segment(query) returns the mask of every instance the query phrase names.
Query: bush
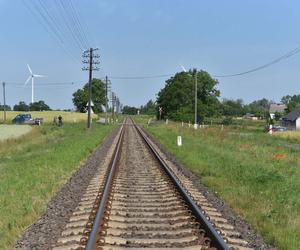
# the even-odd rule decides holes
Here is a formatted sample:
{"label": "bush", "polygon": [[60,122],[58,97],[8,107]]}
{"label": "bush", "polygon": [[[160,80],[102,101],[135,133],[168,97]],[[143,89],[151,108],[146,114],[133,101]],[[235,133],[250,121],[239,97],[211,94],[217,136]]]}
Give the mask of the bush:
{"label": "bush", "polygon": [[222,124],[225,125],[229,125],[233,124],[233,119],[231,117],[227,117],[223,119]]}

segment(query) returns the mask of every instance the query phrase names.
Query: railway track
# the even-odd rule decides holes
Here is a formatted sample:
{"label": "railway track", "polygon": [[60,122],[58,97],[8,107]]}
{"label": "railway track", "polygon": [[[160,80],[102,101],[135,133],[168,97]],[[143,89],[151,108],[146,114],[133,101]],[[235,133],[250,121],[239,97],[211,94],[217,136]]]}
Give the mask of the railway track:
{"label": "railway track", "polygon": [[168,161],[158,147],[148,138],[146,134],[129,119],[125,119],[109,153],[106,162],[92,180],[86,192],[58,241],[54,249],[58,250],[75,249],[100,249],[104,250],[111,249],[121,250],[130,249],[162,249],[166,248],[175,249],[251,249],[235,230],[193,185],[191,181],[172,163]]}

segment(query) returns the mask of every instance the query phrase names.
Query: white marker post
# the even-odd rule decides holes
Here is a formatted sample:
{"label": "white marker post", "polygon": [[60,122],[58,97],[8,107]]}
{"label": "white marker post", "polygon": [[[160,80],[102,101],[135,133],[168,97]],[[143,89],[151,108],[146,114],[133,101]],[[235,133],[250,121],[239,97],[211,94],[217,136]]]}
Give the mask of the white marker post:
{"label": "white marker post", "polygon": [[268,132],[271,136],[273,132],[272,125],[271,123],[269,126],[269,130]]}
{"label": "white marker post", "polygon": [[182,137],[181,136],[177,136],[177,144],[178,146],[182,146]]}
{"label": "white marker post", "polygon": [[167,126],[168,124],[168,120],[167,118],[165,123],[166,123]]}

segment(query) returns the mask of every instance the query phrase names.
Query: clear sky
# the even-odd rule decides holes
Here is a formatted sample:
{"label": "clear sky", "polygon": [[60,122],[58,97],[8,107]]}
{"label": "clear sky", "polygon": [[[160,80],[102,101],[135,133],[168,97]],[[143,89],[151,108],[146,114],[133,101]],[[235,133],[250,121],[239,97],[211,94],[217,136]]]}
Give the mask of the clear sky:
{"label": "clear sky", "polygon": [[[206,70],[213,75],[236,73],[250,69],[270,61],[295,48],[300,46],[300,34],[299,30],[300,16],[300,1],[248,0],[206,1],[192,0],[71,0],[78,13],[82,27],[87,27],[86,35],[89,44],[99,48],[101,70],[95,73],[94,77],[115,76],[135,76],[171,74],[181,70],[180,63],[187,68],[195,67]],[[29,74],[26,64],[29,63],[35,74],[47,74],[47,78],[36,79],[35,100],[44,100],[53,108],[72,108],[72,93],[87,81],[89,75],[81,70],[81,52],[68,29],[60,8],[60,0],[0,0],[0,29],[1,33],[0,46],[0,81],[7,81],[7,104],[12,105],[21,100],[29,103],[31,99],[30,85],[22,86]],[[264,97],[277,101],[285,94],[300,94],[300,53],[288,59],[263,70],[243,76],[228,78],[218,78],[222,98],[242,98],[246,103]],[[123,104],[136,106],[144,104],[150,99],[155,99],[155,95],[164,85],[165,78],[126,80],[112,78],[112,88],[117,94]],[[39,6],[42,1],[52,19],[47,22],[55,22],[62,33],[61,41],[55,40],[55,33],[46,30],[47,24],[37,11],[37,5],[45,17],[47,13]],[[47,83],[64,83],[73,81],[75,85],[47,85]],[[3,102],[1,88],[1,103]],[[66,4],[70,1],[63,0]]]}

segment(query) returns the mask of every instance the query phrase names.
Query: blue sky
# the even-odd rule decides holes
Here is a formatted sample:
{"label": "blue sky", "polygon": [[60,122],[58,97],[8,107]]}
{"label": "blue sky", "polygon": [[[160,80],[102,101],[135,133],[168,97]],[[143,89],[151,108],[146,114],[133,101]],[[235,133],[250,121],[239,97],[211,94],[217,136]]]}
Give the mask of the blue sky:
{"label": "blue sky", "polygon": [[[300,33],[297,28],[300,21],[300,1],[285,1],[237,0],[219,1],[181,0],[91,0],[87,1],[71,0],[79,13],[83,26],[88,26],[87,36],[90,44],[99,48],[101,70],[95,73],[94,77],[115,76],[135,76],[171,74],[181,70],[179,65],[183,64],[186,68],[195,68],[207,70],[212,75],[236,73],[250,69],[270,61],[295,48],[300,46]],[[53,108],[72,108],[72,93],[86,82],[89,74],[81,71],[81,52],[62,22],[61,30],[64,31],[63,44],[53,39],[54,35],[46,31],[43,22],[30,12],[24,1],[31,6],[38,4],[39,0],[0,0],[0,28],[1,32],[0,47],[0,81],[7,81],[7,104],[12,105],[21,100],[29,103],[31,99],[30,84],[25,87],[16,84],[25,82],[28,76],[27,62],[36,74],[46,74],[48,78],[36,79],[35,100],[44,100]],[[285,94],[299,94],[300,82],[300,53],[290,58],[263,70],[243,76],[228,78],[218,78],[222,98],[242,98],[246,103],[264,97],[277,101]],[[117,94],[123,104],[136,106],[144,104],[150,99],[155,99],[155,95],[164,85],[165,78],[126,80],[112,79],[112,88]],[[50,14],[58,14],[57,5],[60,0],[43,0]],[[63,83],[74,81],[75,85],[50,86],[45,83]],[[62,47],[67,47],[72,56],[66,53]],[[0,100],[2,104],[2,88]],[[58,23],[64,19],[57,19]]]}

